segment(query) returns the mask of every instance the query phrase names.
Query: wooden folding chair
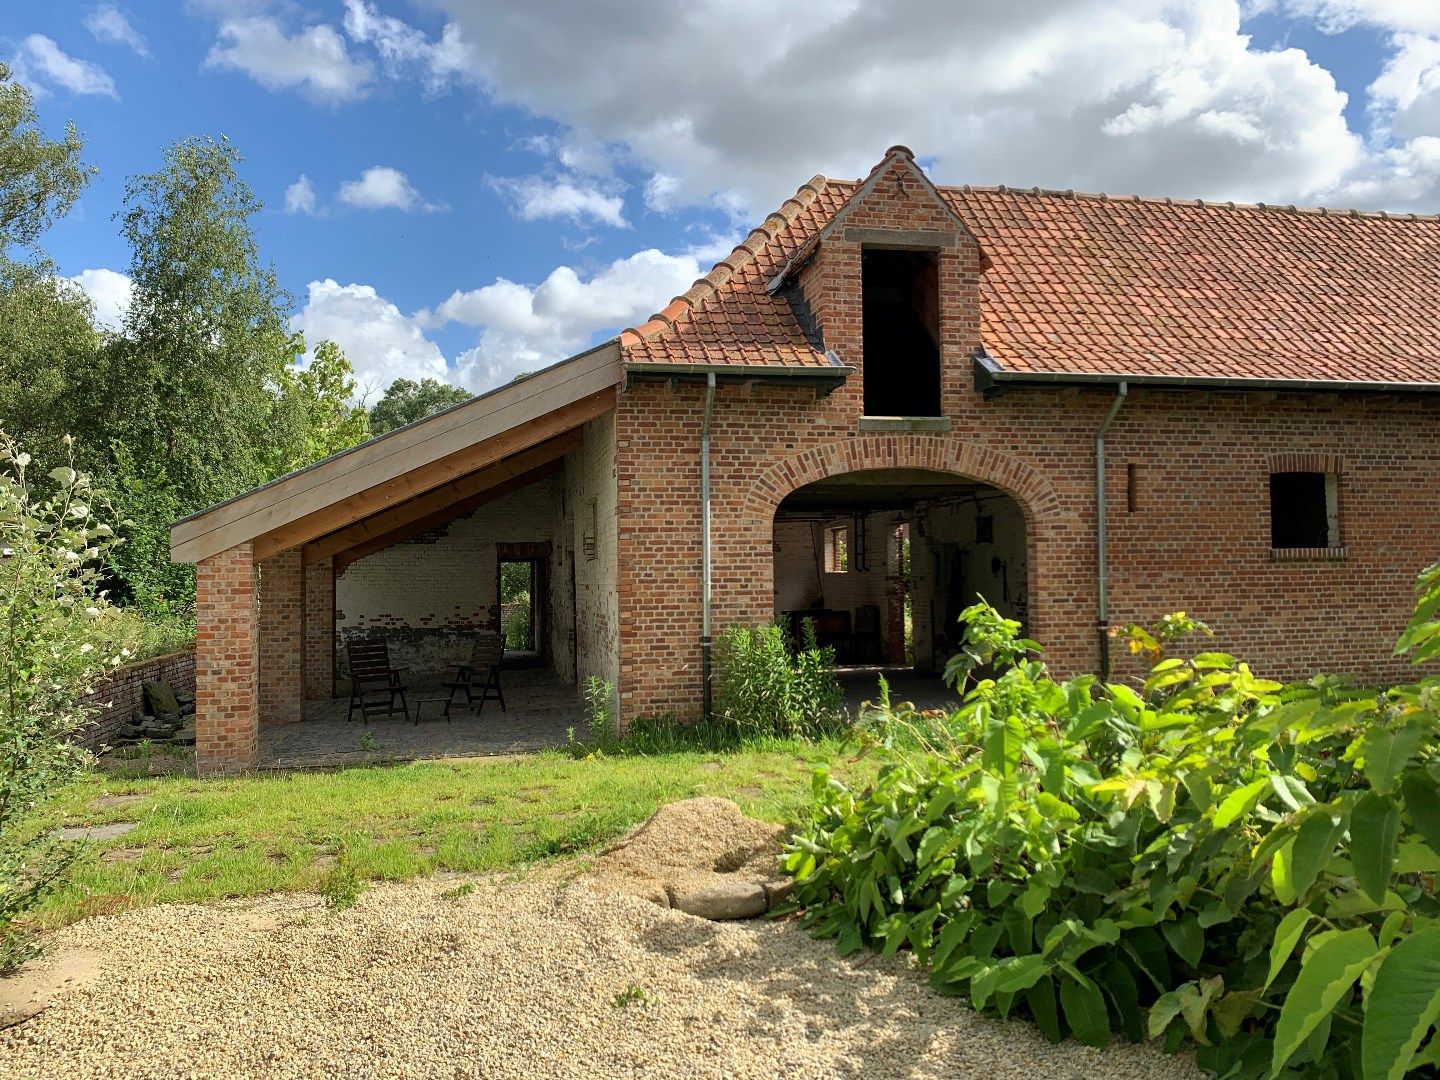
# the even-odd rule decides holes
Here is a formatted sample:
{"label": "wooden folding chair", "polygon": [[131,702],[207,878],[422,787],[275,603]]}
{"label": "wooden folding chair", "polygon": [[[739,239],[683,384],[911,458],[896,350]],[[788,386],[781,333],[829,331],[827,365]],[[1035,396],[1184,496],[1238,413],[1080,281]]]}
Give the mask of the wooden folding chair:
{"label": "wooden folding chair", "polygon": [[393,715],[398,712],[410,719],[406,694],[407,687],[401,680],[400,671],[391,666],[387,643],[382,640],[364,640],[347,643],[351,687],[347,721],[352,720],[357,708],[366,724],[371,715]]}
{"label": "wooden folding chair", "polygon": [[441,682],[450,695],[445,707],[445,716],[449,716],[451,705],[461,704],[479,714],[487,700],[497,700],[503,712],[507,711],[500,676],[503,660],[504,646],[502,637],[486,634],[476,639],[468,662],[452,669]]}

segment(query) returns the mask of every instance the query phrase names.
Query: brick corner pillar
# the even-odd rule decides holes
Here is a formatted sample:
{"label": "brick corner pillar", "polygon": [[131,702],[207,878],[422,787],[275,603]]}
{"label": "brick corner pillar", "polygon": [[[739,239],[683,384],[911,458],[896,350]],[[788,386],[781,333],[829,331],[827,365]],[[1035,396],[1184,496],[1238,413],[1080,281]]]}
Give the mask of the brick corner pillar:
{"label": "brick corner pillar", "polygon": [[239,772],[254,766],[258,756],[258,663],[257,582],[252,544],[244,543],[200,561],[197,567],[196,602],[197,635],[196,648],[196,735],[197,773],[202,776]]}
{"label": "brick corner pillar", "polygon": [[335,691],[335,577],[333,558],[327,557],[304,568],[305,621],[304,634],[305,639],[304,682],[307,701],[333,698]]}
{"label": "brick corner pillar", "polygon": [[277,553],[258,565],[259,713],[265,723],[295,723],[304,719],[305,687],[304,655],[305,651],[305,596],[301,552],[298,548]]}

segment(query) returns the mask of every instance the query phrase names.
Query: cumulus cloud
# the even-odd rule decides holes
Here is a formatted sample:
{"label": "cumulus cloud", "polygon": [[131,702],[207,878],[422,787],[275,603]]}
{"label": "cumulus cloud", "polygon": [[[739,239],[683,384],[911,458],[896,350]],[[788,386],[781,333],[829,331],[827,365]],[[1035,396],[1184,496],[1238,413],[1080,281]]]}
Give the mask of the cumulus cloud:
{"label": "cumulus cloud", "polygon": [[619,228],[629,227],[624,215],[624,201],[622,195],[605,193],[597,186],[572,177],[550,178],[532,176],[517,178],[488,177],[489,185],[507,199],[516,215],[526,221],[565,218],[578,225],[594,223]]}
{"label": "cumulus cloud", "polygon": [[[941,182],[1007,183],[1285,202],[1319,202],[1395,165],[1387,140],[1369,143],[1345,121],[1346,98],[1328,71],[1297,49],[1258,49],[1244,30],[1238,0],[925,0],[837,4],[824,0],[798,0],[778,8],[769,0],[738,0],[724,5],[681,5],[649,0],[603,9],[569,0],[496,5],[482,0],[436,0],[474,45],[478,75],[493,97],[564,125],[569,140],[623,148],[653,175],[643,194],[650,209],[714,204],[753,221],[818,170],[834,176],[861,176],[892,142],[913,146]],[[1434,35],[1440,6],[1404,0],[1271,0],[1274,10],[1306,9],[1336,28],[1348,20]],[[606,63],[556,63],[555,57],[598,56]],[[684,42],[684,47],[655,50],[656,41]]]}
{"label": "cumulus cloud", "polygon": [[204,63],[209,68],[242,72],[270,90],[295,89],[318,103],[335,105],[364,97],[368,91],[374,70],[367,61],[351,57],[344,37],[330,25],[313,25],[288,36],[278,20],[265,14],[223,20]]}
{"label": "cumulus cloud", "polygon": [[66,53],[49,37],[39,34],[31,34],[22,40],[11,62],[15,78],[27,85],[36,96],[44,96],[56,87],[78,95],[104,96],[119,100],[113,79],[103,68],[92,62],[76,58]]}
{"label": "cumulus cloud", "polygon": [[388,75],[395,77],[417,72],[429,92],[434,93],[444,89],[453,79],[471,77],[476,64],[474,55],[454,24],[446,24],[438,41],[433,42],[422,32],[395,17],[381,14],[375,4],[362,0],[345,0],[344,29],[355,43],[373,47],[379,55]]}
{"label": "cumulus cloud", "polygon": [[284,196],[284,212],[312,215],[316,213],[318,208],[316,191],[308,176],[302,174],[299,178],[287,187]]}
{"label": "cumulus cloud", "polygon": [[324,339],[336,341],[354,366],[359,393],[374,399],[396,378],[451,380],[451,375],[439,346],[426,337],[421,326],[368,284],[340,284],[331,278],[308,283],[306,304],[292,319],[293,328],[302,332],[311,348]]}
{"label": "cumulus cloud", "polygon": [[431,328],[453,323],[479,328],[477,344],[456,358],[460,377],[471,389],[480,390],[571,355],[589,345],[600,332],[611,332],[640,321],[690,285],[702,270],[692,254],[671,255],[649,248],[617,260],[585,279],[570,266],[559,266],[537,285],[520,284],[503,278],[481,288],[455,292],[432,311],[418,312],[416,321]]}
{"label": "cumulus cloud", "polygon": [[84,24],[96,40],[103,43],[124,45],[143,57],[150,57],[150,52],[146,40],[133,26],[126,15],[113,3],[106,3],[99,6],[86,16]]}
{"label": "cumulus cloud", "polygon": [[133,282],[127,275],[107,268],[85,269],[70,279],[86,293],[93,304],[95,325],[112,331],[120,329],[130,305],[133,293]]}
{"label": "cumulus cloud", "polygon": [[404,172],[389,166],[374,166],[365,170],[358,179],[342,183],[336,196],[341,203],[360,209],[372,210],[387,209],[433,211],[444,209],[440,204],[429,203],[421,197]]}

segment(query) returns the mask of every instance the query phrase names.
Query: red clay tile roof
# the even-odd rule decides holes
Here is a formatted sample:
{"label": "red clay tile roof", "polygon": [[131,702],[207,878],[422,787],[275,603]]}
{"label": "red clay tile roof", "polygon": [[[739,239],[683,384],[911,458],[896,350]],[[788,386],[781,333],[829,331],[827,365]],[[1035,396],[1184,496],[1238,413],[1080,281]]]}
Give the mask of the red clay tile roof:
{"label": "red clay tile roof", "polygon": [[[939,189],[980,243],[988,263],[981,285],[981,342],[1002,368],[1010,371],[1384,382],[1440,383],[1440,218],[965,186]],[[810,344],[785,299],[767,294],[767,282],[837,213],[860,184],[817,176],[806,184],[725,260],[651,321],[620,336],[628,362],[829,366],[830,362]]]}

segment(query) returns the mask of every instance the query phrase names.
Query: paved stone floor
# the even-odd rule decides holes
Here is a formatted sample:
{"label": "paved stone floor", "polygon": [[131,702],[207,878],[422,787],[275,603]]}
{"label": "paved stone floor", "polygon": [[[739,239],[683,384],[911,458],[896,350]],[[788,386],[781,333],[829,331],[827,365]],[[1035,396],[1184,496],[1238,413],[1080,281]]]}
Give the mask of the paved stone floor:
{"label": "paved stone floor", "polygon": [[943,681],[939,675],[915,671],[907,668],[870,667],[844,667],[838,670],[837,676],[845,692],[845,704],[852,716],[856,715],[864,702],[878,698],[878,678],[883,674],[889,685],[892,702],[910,701],[920,709],[952,709],[959,705],[959,697]]}
{"label": "paved stone floor", "polygon": [[[260,768],[301,768],[449,757],[522,753],[565,745],[571,728],[579,741],[589,737],[583,703],[578,688],[561,681],[553,672],[542,669],[505,671],[501,676],[508,709],[502,713],[497,702],[487,702],[479,715],[456,707],[447,723],[439,701],[425,701],[447,696],[439,685],[414,684],[408,694],[411,717],[372,717],[367,725],[359,719],[346,722],[347,699],[309,702],[305,721],[286,725],[261,723],[259,763]],[[420,710],[420,722],[414,724],[417,702]]]}

